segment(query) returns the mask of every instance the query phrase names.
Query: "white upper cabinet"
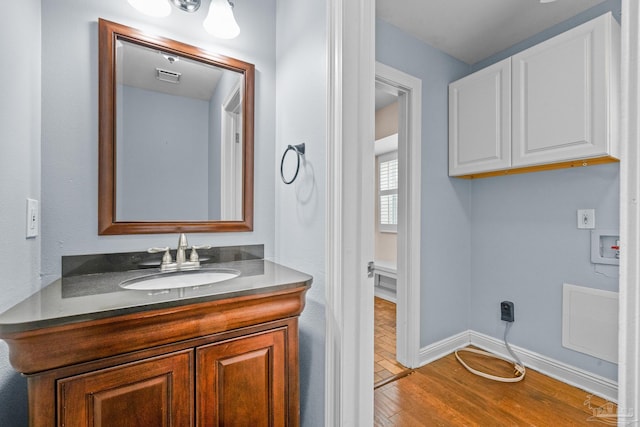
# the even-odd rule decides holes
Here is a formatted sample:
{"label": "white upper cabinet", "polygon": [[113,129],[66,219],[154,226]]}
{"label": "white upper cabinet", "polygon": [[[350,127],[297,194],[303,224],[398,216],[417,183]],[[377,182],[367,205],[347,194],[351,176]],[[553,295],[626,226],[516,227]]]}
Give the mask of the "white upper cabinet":
{"label": "white upper cabinet", "polygon": [[471,177],[492,175],[530,171],[614,161],[619,157],[616,119],[618,112],[620,28],[610,12],[595,19],[519,53],[510,58],[450,84],[449,93],[449,175]]}
{"label": "white upper cabinet", "polygon": [[614,120],[617,106],[618,74],[619,67],[614,66],[614,61],[619,61],[619,25],[609,13],[520,53],[512,56],[513,84],[513,140],[512,163],[514,167],[544,164],[580,158],[607,156],[618,157],[617,134]]}
{"label": "white upper cabinet", "polygon": [[507,169],[511,163],[511,59],[506,59],[449,85],[449,175],[463,175],[481,171]]}

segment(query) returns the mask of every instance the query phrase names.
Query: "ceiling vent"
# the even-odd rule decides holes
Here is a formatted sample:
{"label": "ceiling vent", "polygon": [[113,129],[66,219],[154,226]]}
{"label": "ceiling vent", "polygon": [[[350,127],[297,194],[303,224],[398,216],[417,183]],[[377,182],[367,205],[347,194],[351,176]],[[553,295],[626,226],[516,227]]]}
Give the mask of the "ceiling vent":
{"label": "ceiling vent", "polygon": [[158,68],[156,68],[156,78],[161,81],[167,82],[169,83],[178,84],[180,80],[181,73],[162,69]]}

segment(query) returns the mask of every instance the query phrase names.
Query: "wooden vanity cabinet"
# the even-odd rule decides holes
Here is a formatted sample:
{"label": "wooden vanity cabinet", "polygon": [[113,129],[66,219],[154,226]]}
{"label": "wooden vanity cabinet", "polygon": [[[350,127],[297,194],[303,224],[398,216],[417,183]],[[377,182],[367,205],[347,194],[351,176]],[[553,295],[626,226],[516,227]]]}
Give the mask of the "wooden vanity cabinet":
{"label": "wooden vanity cabinet", "polygon": [[[194,407],[197,426],[278,426],[295,425],[289,420],[297,420],[296,413],[288,414],[288,389],[287,376],[295,374],[287,362],[287,326],[247,336],[231,339],[161,356],[81,374],[57,380],[57,402],[58,426],[71,427],[101,426],[128,427],[166,426],[185,427],[194,425]],[[194,352],[196,361],[194,371]]]}
{"label": "wooden vanity cabinet", "polygon": [[193,390],[192,351],[184,351],[142,361],[104,369],[57,380],[58,425],[68,427],[107,426],[192,426]]}
{"label": "wooden vanity cabinet", "polygon": [[9,344],[12,366],[27,375],[29,394],[29,420],[32,427],[63,427],[234,426],[299,426],[298,317],[304,307],[304,298],[308,285],[302,284],[296,287],[275,291],[147,311],[21,332],[3,334],[2,338]]}
{"label": "wooden vanity cabinet", "polygon": [[224,426],[243,425],[255,427],[266,426],[288,426],[287,399],[288,395],[286,353],[286,329],[280,329],[248,337],[216,343],[196,348],[197,371],[196,390],[197,426]]}

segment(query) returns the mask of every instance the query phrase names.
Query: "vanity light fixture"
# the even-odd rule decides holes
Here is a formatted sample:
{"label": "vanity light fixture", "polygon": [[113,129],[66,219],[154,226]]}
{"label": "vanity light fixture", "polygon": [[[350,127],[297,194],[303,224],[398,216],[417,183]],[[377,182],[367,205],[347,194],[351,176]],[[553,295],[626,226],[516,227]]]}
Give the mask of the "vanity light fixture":
{"label": "vanity light fixture", "polygon": [[195,12],[199,9],[201,4],[201,0],[170,0],[173,5],[182,10],[190,13]]}
{"label": "vanity light fixture", "polygon": [[231,39],[236,37],[240,34],[240,29],[235,19],[233,12],[234,4],[228,0],[212,0],[208,14],[203,23],[205,30],[210,34],[216,37],[226,39]]}
{"label": "vanity light fixture", "polygon": [[[237,37],[240,33],[240,29],[235,19],[233,12],[234,3],[229,0],[211,0],[209,10],[203,24],[206,31],[217,38],[230,39]],[[168,16],[171,11],[170,4],[183,11],[190,13],[196,12],[200,8],[201,0],[128,0],[129,4],[139,11],[147,15],[155,17],[161,17]]]}

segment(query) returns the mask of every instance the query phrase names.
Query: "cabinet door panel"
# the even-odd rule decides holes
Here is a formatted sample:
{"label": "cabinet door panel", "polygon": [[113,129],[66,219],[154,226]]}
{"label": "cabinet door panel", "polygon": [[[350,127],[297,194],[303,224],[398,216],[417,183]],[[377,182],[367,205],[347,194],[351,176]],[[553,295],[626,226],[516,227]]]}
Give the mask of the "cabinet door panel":
{"label": "cabinet door panel", "polygon": [[449,93],[449,175],[454,176],[509,168],[511,162],[511,95],[510,58],[450,84]]}
{"label": "cabinet door panel", "polygon": [[287,396],[286,329],[280,329],[256,335],[236,339],[201,347],[196,350],[197,367],[196,372],[196,388],[197,426],[281,426],[288,425],[287,414]]}
{"label": "cabinet door panel", "polygon": [[192,351],[187,351],[89,373],[64,379],[58,381],[58,425],[68,427],[106,427],[191,426],[193,417]]}
{"label": "cabinet door panel", "polygon": [[512,60],[513,68],[513,166],[526,166],[608,155],[610,142],[609,127],[609,90],[607,70],[611,53],[605,51],[607,45],[605,36],[607,20],[603,17],[589,22],[541,44],[515,55]]}

